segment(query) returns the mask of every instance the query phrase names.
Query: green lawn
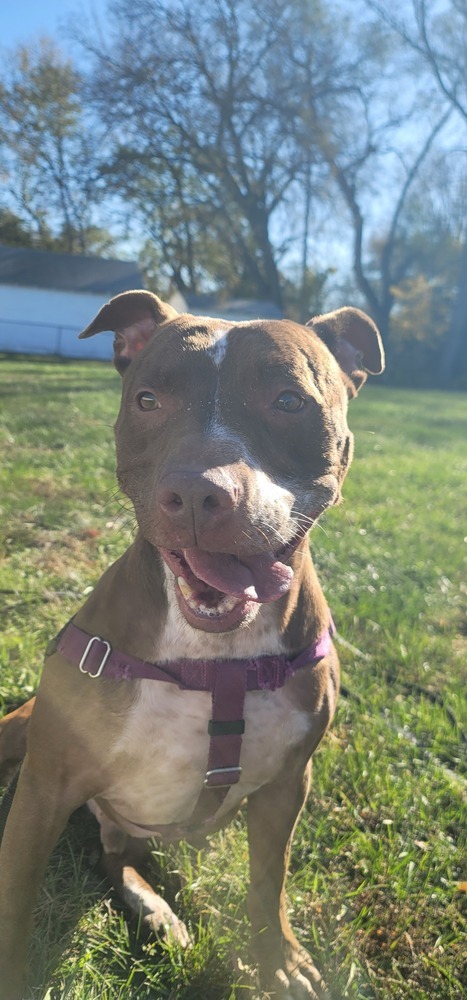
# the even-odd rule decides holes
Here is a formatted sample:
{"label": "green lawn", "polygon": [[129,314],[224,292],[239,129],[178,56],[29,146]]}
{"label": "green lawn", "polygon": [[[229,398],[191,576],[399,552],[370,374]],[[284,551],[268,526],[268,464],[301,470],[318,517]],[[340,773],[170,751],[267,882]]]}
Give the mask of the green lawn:
{"label": "green lawn", "polygon": [[[339,998],[450,998],[465,997],[466,915],[466,729],[465,690],[467,651],[467,398],[461,395],[393,390],[369,385],[351,406],[350,422],[356,438],[356,456],[344,490],[344,505],[328,513],[312,536],[312,548],[338,629],[345,690],[333,728],[315,756],[313,790],[295,837],[289,884],[291,920]],[[26,699],[35,688],[46,642],[70,616],[100,573],[129,543],[134,518],[115,490],[112,430],[119,400],[119,378],[105,365],[10,359],[2,361],[0,417],[0,503],[2,636],[0,650],[0,710]],[[33,998],[111,1000],[237,1000],[257,997],[249,963],[245,895],[247,853],[243,819],[212,840],[211,850],[200,855],[186,848],[158,857],[155,878],[170,884],[174,869],[183,877],[178,903],[196,939],[188,955],[141,940],[98,875],[96,834],[90,819],[79,813],[54,854],[39,903],[33,947]]]}

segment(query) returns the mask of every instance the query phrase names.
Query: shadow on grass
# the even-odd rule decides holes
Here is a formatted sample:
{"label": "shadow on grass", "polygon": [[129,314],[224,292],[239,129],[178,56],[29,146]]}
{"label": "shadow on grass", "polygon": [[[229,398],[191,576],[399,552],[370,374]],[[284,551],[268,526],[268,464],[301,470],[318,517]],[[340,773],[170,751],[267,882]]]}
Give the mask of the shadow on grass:
{"label": "shadow on grass", "polygon": [[[28,391],[32,391],[36,395],[39,393],[47,393],[49,400],[53,399],[54,395],[60,395],[66,393],[94,393],[103,390],[107,392],[115,392],[115,386],[120,387],[118,382],[113,383],[96,377],[85,382],[69,380],[60,380],[60,382],[50,378],[40,379],[38,386],[28,387]],[[0,388],[0,396],[5,397],[17,397],[20,393],[24,393],[25,386],[12,383]]]}
{"label": "shadow on grass", "polygon": [[120,381],[111,360],[62,358],[55,356],[37,356],[0,353],[0,362],[5,377],[1,385],[0,394],[6,397],[13,397],[25,391],[24,377],[29,392],[59,394],[67,392],[77,392],[84,393],[105,390],[112,391],[119,387]]}
{"label": "shadow on grass", "polygon": [[110,365],[112,360],[96,358],[91,359],[81,358],[75,358],[56,355],[40,355],[0,352],[0,362],[5,363],[17,364],[19,363],[48,366],[55,365],[58,367],[65,367],[78,364],[83,366],[90,365]]}
{"label": "shadow on grass", "polygon": [[[105,996],[133,1000],[160,1000],[176,995],[178,1000],[228,1000],[233,997],[232,972],[217,954],[214,941],[204,942],[203,963],[191,961],[191,952],[175,953],[170,946],[161,943],[140,929],[139,923],[116,894],[110,882],[102,873],[100,863],[101,851],[98,824],[85,806],[74,813],[49,862],[49,883],[43,890],[36,921],[48,931],[47,941],[37,933],[32,945],[28,999],[42,998],[47,985],[46,996],[53,1000],[75,995],[83,996],[81,982],[97,997],[105,987]],[[161,869],[154,860],[145,875],[156,888],[160,887],[170,905],[174,905],[178,884],[163,861]],[[97,906],[105,912],[96,914],[95,931],[92,925],[80,930],[80,922]],[[186,962],[186,971],[178,971],[176,993],[174,994],[174,957],[179,965]],[[82,884],[82,894],[72,897],[73,882],[79,879]],[[234,995],[249,1000],[253,994],[239,987]],[[102,979],[94,980],[94,961],[101,966]],[[192,922],[200,928],[201,914],[195,913]]]}

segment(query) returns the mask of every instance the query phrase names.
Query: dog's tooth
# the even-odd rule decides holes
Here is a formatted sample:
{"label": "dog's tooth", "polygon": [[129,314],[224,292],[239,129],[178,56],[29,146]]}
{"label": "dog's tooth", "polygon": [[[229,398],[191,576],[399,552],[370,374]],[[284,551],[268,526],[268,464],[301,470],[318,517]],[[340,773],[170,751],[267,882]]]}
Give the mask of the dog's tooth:
{"label": "dog's tooth", "polygon": [[238,602],[238,600],[234,597],[226,595],[219,604],[218,609],[220,612],[225,613],[230,611],[234,609]]}
{"label": "dog's tooth", "polygon": [[195,592],[183,577],[177,577],[177,583],[185,601],[192,610],[209,618],[214,618],[232,611],[238,603],[238,599],[229,595],[225,595],[215,607],[208,606],[204,603],[198,601],[194,596]]}
{"label": "dog's tooth", "polygon": [[177,577],[177,581],[179,588],[183,595],[186,599],[190,597],[192,593],[192,590],[188,583],[185,581],[183,577]]}

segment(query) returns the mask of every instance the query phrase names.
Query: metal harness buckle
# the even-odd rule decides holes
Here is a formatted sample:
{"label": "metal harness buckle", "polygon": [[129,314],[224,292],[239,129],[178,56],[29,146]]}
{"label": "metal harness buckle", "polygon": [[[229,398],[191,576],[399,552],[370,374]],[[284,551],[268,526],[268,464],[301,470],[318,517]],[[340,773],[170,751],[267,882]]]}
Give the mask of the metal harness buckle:
{"label": "metal harness buckle", "polygon": [[[91,678],[96,678],[100,676],[110,655],[112,648],[109,642],[98,636],[92,636],[89,641],[79,663],[79,668],[82,673],[86,674]],[[85,662],[92,646],[96,642],[101,642],[106,648],[100,664],[95,672],[91,672],[84,667]]]}
{"label": "metal harness buckle", "polygon": [[204,785],[208,787],[219,788],[229,787],[234,782],[228,781],[222,784],[217,783],[211,786],[209,783],[209,778],[214,775],[223,774],[231,774],[232,776],[235,774],[239,777],[242,771],[242,766],[232,766],[230,767],[225,767],[217,768],[207,771],[204,781]]}

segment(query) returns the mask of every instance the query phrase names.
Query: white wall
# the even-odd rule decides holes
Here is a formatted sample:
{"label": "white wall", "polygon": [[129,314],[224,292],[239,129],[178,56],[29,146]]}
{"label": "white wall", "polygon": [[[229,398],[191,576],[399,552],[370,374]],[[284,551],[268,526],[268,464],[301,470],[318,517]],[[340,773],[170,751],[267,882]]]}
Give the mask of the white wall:
{"label": "white wall", "polygon": [[109,332],[84,340],[78,340],[78,334],[92,319],[106,300],[105,294],[101,295],[0,285],[0,351],[15,353],[56,354],[68,357],[106,359],[112,358],[113,334]]}

